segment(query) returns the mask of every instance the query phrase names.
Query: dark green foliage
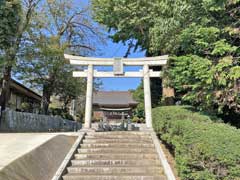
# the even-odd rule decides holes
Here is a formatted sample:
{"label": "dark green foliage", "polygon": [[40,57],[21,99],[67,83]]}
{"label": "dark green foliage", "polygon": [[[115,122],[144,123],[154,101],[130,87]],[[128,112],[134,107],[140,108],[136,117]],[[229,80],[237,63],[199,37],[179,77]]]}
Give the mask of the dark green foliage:
{"label": "dark green foliage", "polygon": [[[133,91],[133,98],[139,103],[137,107],[134,111],[134,114],[136,120],[136,116],[139,120],[139,118],[143,118],[145,117],[144,102],[144,97],[143,80],[139,86],[138,86],[136,90]],[[157,78],[151,78],[151,95],[152,107],[156,107],[159,106],[162,94],[161,91],[162,87],[162,83],[161,79]]]}
{"label": "dark green foliage", "polygon": [[18,0],[1,0],[0,3],[0,50],[6,50],[12,46],[13,46],[16,41],[18,31],[21,20],[21,2]]}
{"label": "dark green foliage", "polygon": [[[10,84],[12,67],[15,65],[16,56],[24,29],[22,23],[22,16],[21,1],[15,0],[1,0],[0,3],[0,60],[2,61],[0,64],[1,75],[0,78],[1,88],[0,101],[1,111],[5,110],[8,101],[10,97]],[[26,27],[26,23],[25,25],[24,27]]]}
{"label": "dark green foliage", "polygon": [[201,114],[198,112],[194,112],[191,107],[183,106],[169,106],[167,107],[161,107],[153,109],[153,126],[155,130],[164,142],[165,141],[173,150],[173,153],[175,157],[179,176],[184,180],[237,180],[240,176],[240,130],[220,122],[214,122],[209,116]]}
{"label": "dark green foliage", "polygon": [[50,115],[57,116],[59,116],[63,118],[64,119],[70,120],[74,121],[74,119],[66,110],[59,108],[50,108]]}
{"label": "dark green foliage", "polygon": [[136,119],[143,118],[145,117],[144,104],[144,96],[143,87],[143,83],[142,81],[140,85],[134,92],[133,90],[133,96],[134,100],[135,100],[138,102],[138,106],[137,107],[134,111],[135,120]]}
{"label": "dark green foliage", "polygon": [[82,79],[73,78],[72,73],[73,69],[65,59],[63,55],[65,51],[71,52],[71,53],[85,56],[94,53],[95,47],[95,43],[100,41],[100,33],[101,28],[97,29],[90,16],[88,8],[80,4],[76,4],[73,0],[65,0],[61,1],[45,1],[41,2],[41,6],[38,7],[31,20],[30,27],[25,34],[28,40],[21,46],[22,58],[18,58],[17,75],[27,83],[42,91],[42,103],[41,108],[43,114],[48,114],[48,109],[51,102],[50,100],[52,95],[57,95],[63,103],[65,111],[70,102],[85,91],[84,85],[85,81]]}
{"label": "dark green foliage", "polygon": [[[240,114],[240,67],[240,29],[240,0],[193,0],[189,1],[185,0],[150,0],[144,0],[140,1],[132,0],[93,0],[93,8],[96,20],[105,25],[115,33],[111,36],[115,42],[133,40],[136,42],[135,46],[146,50],[147,54],[152,56],[156,55],[167,54],[174,56],[169,69],[167,85],[176,89],[177,93],[177,98],[182,100],[187,103],[216,114],[229,113],[233,113]],[[159,89],[158,93],[152,92],[154,100],[159,100],[155,94],[160,94],[161,90]]]}
{"label": "dark green foliage", "polygon": [[212,61],[206,58],[194,55],[189,55],[187,56],[182,56],[176,57],[171,59],[171,63],[168,76],[172,79],[171,84],[176,89],[177,93],[181,93],[183,102],[193,105],[200,110],[204,110],[213,113],[218,114],[222,113],[224,108],[228,107],[231,111],[240,112],[240,102],[239,89],[236,84],[240,76],[240,67],[235,65],[234,64],[233,57],[230,56],[220,59],[214,66]]}

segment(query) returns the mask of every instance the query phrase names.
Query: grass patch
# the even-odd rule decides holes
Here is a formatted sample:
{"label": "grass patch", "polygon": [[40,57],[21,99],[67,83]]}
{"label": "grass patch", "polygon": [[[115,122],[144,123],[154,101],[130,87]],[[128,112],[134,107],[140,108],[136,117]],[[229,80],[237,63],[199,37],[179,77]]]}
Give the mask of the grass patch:
{"label": "grass patch", "polygon": [[162,140],[170,146],[174,155],[178,172],[181,179],[186,180],[217,180],[215,179],[224,180],[240,180],[240,130],[238,130],[234,127],[220,122],[215,122],[216,119],[200,113],[199,112],[195,112],[189,106],[167,106],[165,107],[158,107],[153,110],[153,127]]}

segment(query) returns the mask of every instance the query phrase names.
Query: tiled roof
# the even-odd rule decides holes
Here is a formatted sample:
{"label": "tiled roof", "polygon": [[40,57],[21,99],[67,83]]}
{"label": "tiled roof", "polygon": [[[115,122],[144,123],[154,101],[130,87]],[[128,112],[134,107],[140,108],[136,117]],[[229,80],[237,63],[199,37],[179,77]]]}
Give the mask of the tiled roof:
{"label": "tiled roof", "polygon": [[105,107],[124,107],[135,106],[138,104],[134,99],[133,101],[132,93],[129,91],[96,91],[98,92],[94,92],[93,97],[93,104]]}
{"label": "tiled roof", "polygon": [[[23,94],[25,96],[32,98],[36,100],[41,101],[42,96],[37,93],[29,88],[25,86],[19,82],[13,79],[11,79],[10,84],[10,89],[19,93]],[[1,82],[0,84],[0,91],[1,89]],[[0,79],[0,83],[2,80],[3,79]]]}

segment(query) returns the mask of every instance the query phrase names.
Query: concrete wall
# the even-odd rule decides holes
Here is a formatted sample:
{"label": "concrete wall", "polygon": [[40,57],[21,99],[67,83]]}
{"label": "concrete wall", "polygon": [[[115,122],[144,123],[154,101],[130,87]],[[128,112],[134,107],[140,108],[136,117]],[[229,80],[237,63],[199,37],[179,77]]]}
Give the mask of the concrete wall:
{"label": "concrete wall", "polygon": [[59,135],[54,137],[46,142],[37,147],[24,155],[16,159],[0,170],[0,180],[51,180],[55,174],[62,162],[74,143],[78,136],[71,136]]}
{"label": "concrete wall", "polygon": [[75,131],[80,129],[81,128],[81,124],[76,122],[63,119],[59,117],[54,117],[45,115],[33,114],[29,113],[17,112],[12,110],[8,110],[3,113],[3,117],[2,117],[0,129],[1,131],[16,132],[38,132],[59,131]]}

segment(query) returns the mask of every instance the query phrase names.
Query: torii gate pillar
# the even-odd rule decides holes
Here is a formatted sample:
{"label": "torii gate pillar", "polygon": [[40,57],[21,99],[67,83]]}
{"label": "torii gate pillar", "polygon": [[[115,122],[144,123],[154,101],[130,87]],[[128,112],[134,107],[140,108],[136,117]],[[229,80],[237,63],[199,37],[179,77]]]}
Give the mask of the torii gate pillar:
{"label": "torii gate pillar", "polygon": [[151,98],[150,81],[149,71],[149,67],[146,63],[143,67],[143,71],[144,75],[143,79],[144,87],[144,96],[145,112],[145,119],[147,128],[152,128],[152,113]]}
{"label": "torii gate pillar", "polygon": [[[145,111],[145,115],[146,125],[148,128],[152,128],[152,113],[151,108],[152,110],[151,101],[151,97],[150,82],[149,67],[146,63],[143,68],[143,72],[144,76],[143,78],[144,86],[144,97]],[[86,97],[85,116],[85,123],[84,127],[87,128],[91,128],[92,112],[92,108],[93,90],[93,65],[88,65],[87,78],[87,88]]]}
{"label": "torii gate pillar", "polygon": [[[83,77],[87,78],[87,91],[86,95],[85,118],[85,123],[84,128],[88,129],[91,128],[92,109],[93,93],[93,78],[96,77],[123,77],[134,78],[138,77],[143,78],[144,88],[144,94],[145,114],[146,124],[147,128],[152,128],[151,96],[150,85],[150,77],[157,77],[162,78],[162,71],[157,71],[149,70],[149,66],[165,66],[167,63],[168,55],[155,57],[133,58],[123,58],[119,59],[107,58],[98,58],[86,57],[76,56],[64,54],[65,58],[70,60],[70,64],[75,65],[88,66],[88,69],[83,71],[74,71],[73,74],[74,77]],[[98,71],[93,69],[94,66],[112,66],[117,69],[112,72],[104,72]],[[123,72],[123,66],[143,66],[143,70],[138,71],[134,72]]]}
{"label": "torii gate pillar", "polygon": [[85,114],[85,122],[84,127],[87,128],[91,128],[92,111],[92,107],[93,91],[93,65],[88,65],[87,78],[87,88],[86,97]]}

